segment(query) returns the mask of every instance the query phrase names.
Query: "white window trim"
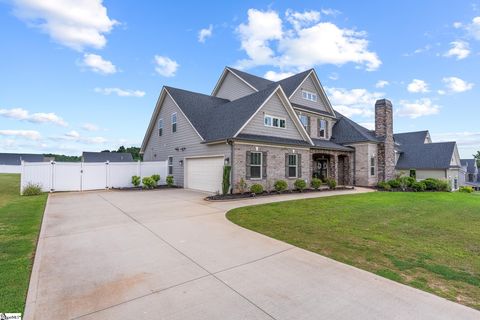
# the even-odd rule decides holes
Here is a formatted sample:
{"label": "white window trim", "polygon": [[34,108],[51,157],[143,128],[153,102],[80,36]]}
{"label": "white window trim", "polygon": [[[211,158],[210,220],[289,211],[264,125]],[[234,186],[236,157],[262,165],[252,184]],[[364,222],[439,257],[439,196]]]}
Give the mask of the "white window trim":
{"label": "white window trim", "polygon": [[302,98],[306,100],[314,102],[318,102],[318,94],[307,90],[303,90],[302,88],[301,92]]}
{"label": "white window trim", "polygon": [[[279,117],[277,116],[273,116],[268,114],[264,114],[264,121],[263,119],[264,125],[265,127],[269,127],[281,129],[286,129],[286,118]],[[271,118],[271,125],[267,125],[265,122],[266,117],[267,118]],[[278,126],[275,126],[273,125],[274,119],[278,119]],[[280,125],[280,121],[283,120],[285,124],[285,127],[281,127]]]}
{"label": "white window trim", "polygon": [[[172,113],[171,118],[172,133],[175,132],[177,132],[177,128],[178,129],[176,125],[175,131],[173,131],[173,126],[174,124],[177,125],[177,116],[177,112],[173,112],[175,113]],[[175,116],[175,120],[174,122],[174,118]]]}
{"label": "white window trim", "polygon": [[[167,161],[167,174],[169,175],[173,175],[173,156],[168,156]],[[171,174],[170,171],[170,167],[171,169]],[[172,160],[170,163],[170,159]]]}
{"label": "white window trim", "polygon": [[[250,180],[262,180],[263,178],[263,152],[259,151],[251,151],[250,154]],[[252,157],[252,154],[255,154],[253,153],[260,154],[260,164],[258,165],[252,165],[251,161]],[[260,169],[260,177],[252,177],[251,174],[251,167],[259,167]]]}
{"label": "white window trim", "polygon": [[294,156],[295,158],[295,165],[290,165],[289,162],[287,165],[289,169],[292,167],[296,168],[295,169],[295,176],[291,176],[289,175],[290,171],[288,169],[288,178],[294,179],[292,178],[298,178],[298,154],[288,154],[288,163],[290,156]]}

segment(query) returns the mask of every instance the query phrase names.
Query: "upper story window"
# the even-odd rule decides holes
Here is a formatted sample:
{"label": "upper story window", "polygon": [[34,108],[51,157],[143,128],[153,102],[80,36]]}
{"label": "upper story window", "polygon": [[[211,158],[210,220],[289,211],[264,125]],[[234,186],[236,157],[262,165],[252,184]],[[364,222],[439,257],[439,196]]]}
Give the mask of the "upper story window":
{"label": "upper story window", "polygon": [[163,132],[163,119],[159,119],[158,124],[158,128],[159,136],[162,136]]}
{"label": "upper story window", "polygon": [[173,113],[171,117],[172,132],[175,133],[177,130],[177,113]]}
{"label": "upper story window", "polygon": [[302,125],[309,134],[310,134],[310,117],[306,115],[300,114],[299,117],[299,119]]}
{"label": "upper story window", "polygon": [[375,167],[375,157],[372,155],[370,158],[370,175],[373,176],[375,175],[376,168]]}
{"label": "upper story window", "polygon": [[286,128],[286,119],[268,115],[265,115],[264,118],[264,125],[268,127],[285,128]]}
{"label": "upper story window", "polygon": [[325,138],[327,138],[327,127],[328,123],[326,120],[322,119],[318,119],[318,137]]}
{"label": "upper story window", "polygon": [[318,97],[316,93],[310,92],[311,91],[302,90],[302,98],[310,101],[317,102]]}

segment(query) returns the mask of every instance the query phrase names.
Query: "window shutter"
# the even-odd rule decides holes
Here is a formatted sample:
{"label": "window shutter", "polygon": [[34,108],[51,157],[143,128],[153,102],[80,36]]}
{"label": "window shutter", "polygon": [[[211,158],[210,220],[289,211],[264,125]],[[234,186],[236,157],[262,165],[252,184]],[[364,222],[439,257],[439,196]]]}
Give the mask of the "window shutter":
{"label": "window shutter", "polygon": [[303,155],[299,154],[297,156],[297,177],[300,178],[302,177],[302,164],[301,160],[301,156]]}
{"label": "window shutter", "polygon": [[268,178],[267,177],[267,152],[262,152],[262,179]]}
{"label": "window shutter", "polygon": [[320,137],[321,119],[319,117],[317,120],[317,137]]}
{"label": "window shutter", "polygon": [[328,140],[329,136],[329,122],[327,121],[325,121],[326,125],[325,134],[325,138],[327,138]]}
{"label": "window shutter", "polygon": [[247,151],[246,154],[246,179],[250,179],[251,174],[250,171],[251,156],[251,152],[249,151]]}
{"label": "window shutter", "polygon": [[288,178],[288,165],[289,155],[287,152],[285,155],[285,178]]}
{"label": "window shutter", "polygon": [[311,117],[309,116],[307,116],[307,132],[310,136],[311,134]]}

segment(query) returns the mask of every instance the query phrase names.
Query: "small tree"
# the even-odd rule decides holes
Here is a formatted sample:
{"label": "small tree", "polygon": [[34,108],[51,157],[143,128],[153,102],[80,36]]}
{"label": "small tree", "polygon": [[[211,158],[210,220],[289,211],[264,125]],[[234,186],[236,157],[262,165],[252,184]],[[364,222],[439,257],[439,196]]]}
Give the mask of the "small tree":
{"label": "small tree", "polygon": [[230,188],[230,180],[231,166],[229,165],[225,165],[223,168],[223,174],[222,187],[222,191],[223,195],[225,195],[229,192]]}
{"label": "small tree", "polygon": [[480,151],[477,151],[475,155],[473,155],[474,159],[476,159],[477,167],[479,167],[480,169]]}

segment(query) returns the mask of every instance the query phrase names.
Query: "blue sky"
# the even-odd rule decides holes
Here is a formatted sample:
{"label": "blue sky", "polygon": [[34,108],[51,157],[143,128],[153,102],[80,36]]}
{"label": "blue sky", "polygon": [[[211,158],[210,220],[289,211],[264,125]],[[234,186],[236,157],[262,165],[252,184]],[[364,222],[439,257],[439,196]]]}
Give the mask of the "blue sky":
{"label": "blue sky", "polygon": [[480,148],[480,90],[480,1],[424,1],[371,1],[366,4],[355,1],[237,1],[233,3],[213,1],[154,2],[122,1],[60,1],[23,0],[19,1],[0,1],[0,35],[2,42],[0,53],[0,152],[52,152],[78,155],[84,150],[94,151],[140,144],[162,86],[167,85],[209,94],[225,66],[239,67],[248,72],[276,79],[314,66],[334,106],[361,124],[371,126],[373,122],[373,107],[376,99],[386,97],[393,101],[395,112],[394,127],[397,132],[429,129],[435,141],[458,140],[461,156],[467,157]]}

